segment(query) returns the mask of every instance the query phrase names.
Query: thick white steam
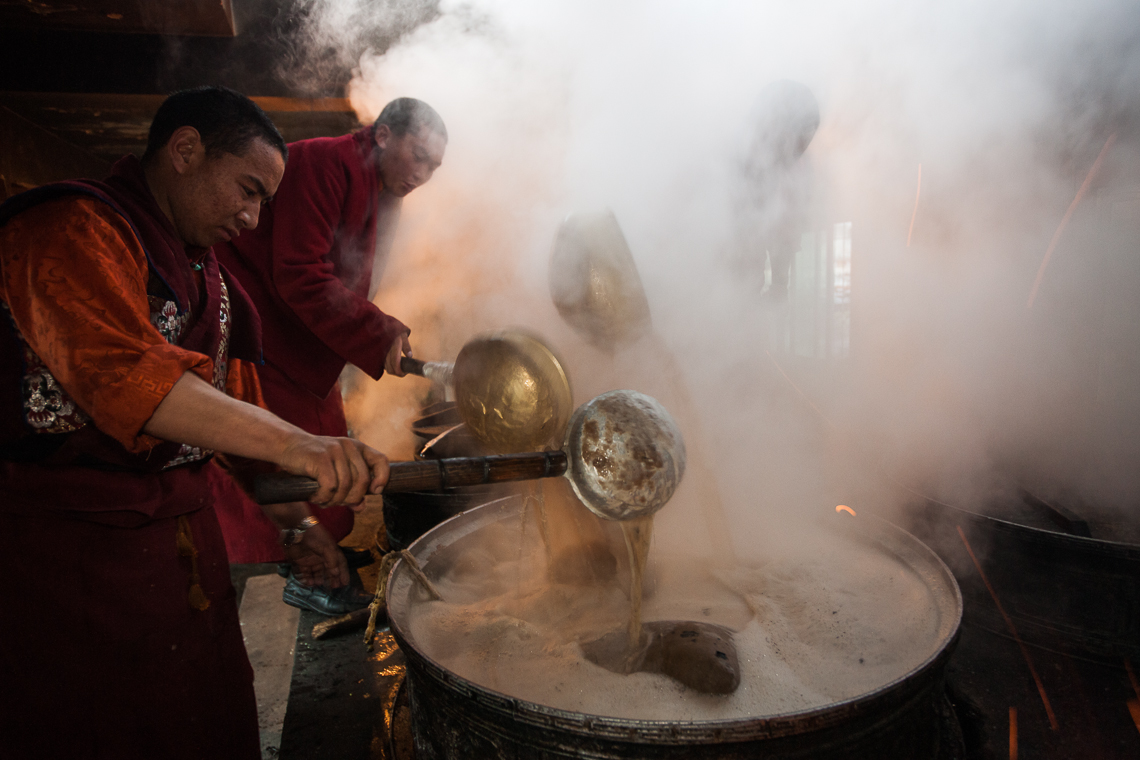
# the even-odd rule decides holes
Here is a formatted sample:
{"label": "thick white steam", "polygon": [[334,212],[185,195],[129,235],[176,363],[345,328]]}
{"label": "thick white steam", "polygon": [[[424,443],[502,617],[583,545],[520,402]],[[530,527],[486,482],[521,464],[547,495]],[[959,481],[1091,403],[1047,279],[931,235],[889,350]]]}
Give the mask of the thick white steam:
{"label": "thick white steam", "polygon": [[[776,2],[441,1],[436,18],[407,33],[382,55],[364,54],[348,93],[362,120],[371,120],[392,97],[418,96],[441,112],[451,137],[444,164],[430,183],[410,196],[377,302],[410,325],[417,357],[448,360],[477,331],[522,325],[546,337],[569,365],[577,403],[616,386],[658,394],[691,426],[741,541],[762,540],[782,516],[831,512],[838,503],[873,509],[912,502],[915,491],[963,502],[1012,479],[1108,504],[1134,504],[1140,436],[1140,386],[1129,373],[1140,367],[1140,311],[1130,305],[1140,280],[1140,174],[1135,160],[1140,62],[1138,12],[1127,0],[910,3],[899,0]],[[779,78],[803,82],[820,102],[821,125],[800,164],[813,178],[806,233],[851,223],[850,349],[810,353],[773,342],[770,326],[791,305],[767,305],[760,292],[764,268],[742,274],[739,204],[760,91]],[[605,354],[590,347],[558,318],[545,279],[553,236],[567,212],[614,210],[633,252],[651,307],[656,342]],[[406,424],[427,391],[420,381],[385,378],[349,402],[358,430],[397,457],[410,455]],[[1113,132],[1117,142],[1054,252],[1032,310],[1026,302],[1050,240],[1099,151]],[[363,21],[356,4],[320,17],[358,45]]]}

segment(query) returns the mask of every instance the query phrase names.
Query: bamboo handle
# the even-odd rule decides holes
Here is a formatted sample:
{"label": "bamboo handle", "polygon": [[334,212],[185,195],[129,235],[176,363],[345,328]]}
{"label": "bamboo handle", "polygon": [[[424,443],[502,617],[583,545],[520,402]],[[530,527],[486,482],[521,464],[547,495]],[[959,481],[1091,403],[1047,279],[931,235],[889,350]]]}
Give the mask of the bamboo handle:
{"label": "bamboo handle", "polygon": [[[414,461],[394,462],[389,465],[389,479],[384,488],[386,492],[434,491],[464,486],[555,477],[565,473],[568,466],[566,453],[559,451],[496,456],[443,459],[431,461]],[[257,476],[254,481],[254,497],[259,504],[268,504],[308,500],[319,488],[317,481],[308,477],[277,473]]]}

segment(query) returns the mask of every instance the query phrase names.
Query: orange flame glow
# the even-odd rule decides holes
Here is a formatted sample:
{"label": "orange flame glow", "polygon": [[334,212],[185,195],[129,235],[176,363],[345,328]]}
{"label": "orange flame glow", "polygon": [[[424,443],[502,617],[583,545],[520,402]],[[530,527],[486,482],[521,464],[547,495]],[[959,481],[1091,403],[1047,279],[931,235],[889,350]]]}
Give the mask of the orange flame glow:
{"label": "orange flame glow", "polygon": [[1116,138],[1115,131],[1108,138],[1104,146],[1098,155],[1079,190],[1067,210],[1051,240],[1039,269],[1027,303],[1027,309],[1032,308],[1044,275],[1052,254],[1066,226],[1091,184]]}
{"label": "orange flame glow", "polygon": [[851,514],[852,516],[856,516],[856,512],[848,506],[844,505],[839,505],[835,508],[837,513],[845,511]]}
{"label": "orange flame glow", "polygon": [[1052,730],[1055,732],[1059,730],[1059,725],[1042,681],[1037,672],[1027,648],[1020,638],[1012,620],[1005,611],[993,587],[984,572],[964,532],[960,526],[956,526],[961,539],[977,571],[980,578],[987,589],[1014,640],[1018,645],[1035,682]]}
{"label": "orange flame glow", "polygon": [[1018,736],[1017,707],[1009,707],[1009,756],[1010,760],[1018,760],[1019,755]]}

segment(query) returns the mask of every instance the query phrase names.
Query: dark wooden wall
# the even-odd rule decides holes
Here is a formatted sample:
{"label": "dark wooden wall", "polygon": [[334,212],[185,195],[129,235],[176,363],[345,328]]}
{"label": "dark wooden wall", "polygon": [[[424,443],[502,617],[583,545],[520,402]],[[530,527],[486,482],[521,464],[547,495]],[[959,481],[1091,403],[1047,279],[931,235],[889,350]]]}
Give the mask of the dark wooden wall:
{"label": "dark wooden wall", "polygon": [[0,3],[0,175],[4,177],[0,198],[19,189],[67,177],[102,174],[113,161],[130,151],[141,155],[154,111],[169,92],[206,84],[225,85],[253,97],[272,118],[287,141],[347,133],[360,126],[343,94],[354,62],[365,48],[382,52],[402,34],[436,15],[435,0],[425,0],[417,13],[399,16],[400,24],[388,24],[383,34],[357,28],[344,45],[321,47],[308,31],[313,0],[42,0],[35,3]]}
{"label": "dark wooden wall", "polygon": [[44,183],[75,177],[103,177],[111,164],[81,149],[5,107],[0,107],[0,200]]}
{"label": "dark wooden wall", "polygon": [[233,36],[235,31],[231,0],[37,0],[20,2],[0,3],[0,26],[9,28],[66,29],[85,31],[102,31],[122,33]]}

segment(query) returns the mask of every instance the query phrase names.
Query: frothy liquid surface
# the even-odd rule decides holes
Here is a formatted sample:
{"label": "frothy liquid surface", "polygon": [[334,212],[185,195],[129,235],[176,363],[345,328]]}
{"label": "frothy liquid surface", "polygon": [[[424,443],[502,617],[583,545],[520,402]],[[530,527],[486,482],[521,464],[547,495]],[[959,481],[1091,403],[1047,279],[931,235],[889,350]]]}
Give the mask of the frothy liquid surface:
{"label": "frothy liquid surface", "polygon": [[939,646],[939,618],[929,588],[912,569],[871,540],[838,535],[819,536],[808,556],[772,557],[731,567],[715,567],[707,559],[683,555],[650,555],[642,612],[644,620],[695,620],[721,624],[733,630],[743,678],[737,691],[727,696],[696,693],[662,674],[615,674],[586,660],[578,644],[630,625],[629,572],[621,569],[604,582],[595,578],[548,580],[546,554],[537,540],[519,549],[519,522],[509,520],[486,526],[438,555],[425,567],[446,601],[428,601],[413,588],[406,630],[421,651],[454,673],[495,691],[559,709],[620,718],[659,720],[710,720],[754,717],[804,711],[865,694],[912,671]]}

